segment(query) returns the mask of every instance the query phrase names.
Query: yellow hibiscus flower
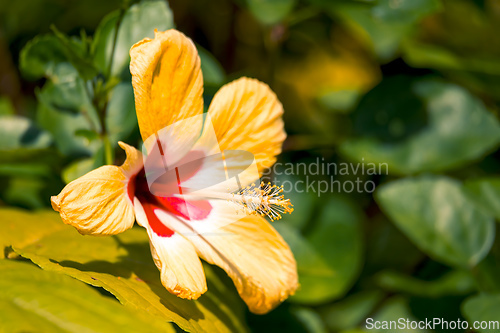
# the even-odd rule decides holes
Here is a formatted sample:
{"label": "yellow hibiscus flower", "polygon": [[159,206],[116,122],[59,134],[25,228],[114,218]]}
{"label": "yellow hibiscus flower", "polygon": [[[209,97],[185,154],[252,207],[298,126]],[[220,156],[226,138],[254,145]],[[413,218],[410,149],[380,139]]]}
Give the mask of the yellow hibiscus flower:
{"label": "yellow hibiscus flower", "polygon": [[[74,226],[80,233],[92,235],[114,235],[131,228],[135,222],[147,229],[153,259],[161,274],[162,283],[168,291],[182,298],[196,299],[208,289],[200,258],[225,270],[233,281],[240,295],[252,312],[261,314],[270,311],[295,291],[298,285],[296,262],[287,244],[262,215],[267,215],[273,219],[291,210],[289,201],[284,199],[279,188],[265,184],[255,187],[251,181],[274,163],[286,136],[283,128],[282,105],[268,86],[254,79],[242,78],[226,85],[214,96],[206,116],[203,116],[203,81],[199,57],[192,41],[175,29],[162,32],[155,32],[155,39],[143,39],[131,48],[131,69],[136,109],[141,135],[145,143],[145,154],[123,142],[119,143],[128,156],[122,166],[103,166],[69,183],[58,196],[52,197],[52,207],[59,212],[64,223]],[[256,173],[243,172],[237,180],[237,188],[225,181],[221,187],[214,183],[213,171],[218,160],[225,159],[223,171],[226,176],[245,167],[243,151],[251,153]],[[150,179],[162,166],[168,165],[157,178]],[[184,175],[180,175],[178,165],[192,165],[183,169]],[[206,185],[207,178],[212,186]],[[216,146],[212,137],[216,137]]]}

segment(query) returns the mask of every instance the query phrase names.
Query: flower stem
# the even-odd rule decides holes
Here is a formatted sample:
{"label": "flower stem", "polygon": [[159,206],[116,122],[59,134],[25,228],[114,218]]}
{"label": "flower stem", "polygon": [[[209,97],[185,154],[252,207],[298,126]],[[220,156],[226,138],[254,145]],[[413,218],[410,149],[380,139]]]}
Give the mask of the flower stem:
{"label": "flower stem", "polygon": [[113,150],[108,136],[104,134],[103,139],[104,150],[105,164],[108,165],[112,165],[113,163],[114,158],[113,157]]}

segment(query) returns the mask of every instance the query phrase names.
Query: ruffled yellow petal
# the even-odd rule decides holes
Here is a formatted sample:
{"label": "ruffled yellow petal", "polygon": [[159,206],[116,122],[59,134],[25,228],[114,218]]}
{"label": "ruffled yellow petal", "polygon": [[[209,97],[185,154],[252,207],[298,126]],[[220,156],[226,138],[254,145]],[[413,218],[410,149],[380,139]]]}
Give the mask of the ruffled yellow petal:
{"label": "ruffled yellow petal", "polygon": [[[207,291],[206,280],[201,262],[193,246],[188,240],[178,233],[174,233],[167,237],[157,235],[151,228],[143,207],[137,198],[135,201],[135,210],[137,221],[139,224],[147,229],[150,240],[150,245],[152,256],[156,265],[160,271],[162,284],[168,291],[182,298],[191,299],[196,299]],[[167,225],[169,219],[175,218],[166,213],[162,213],[157,210],[151,213]]]}
{"label": "ruffled yellow petal", "polygon": [[274,164],[277,155],[281,152],[282,144],[286,137],[282,120],[283,108],[276,96],[267,85],[254,79],[241,78],[222,87],[214,97],[208,111],[220,146],[220,150],[245,150],[254,154],[260,172]]}
{"label": "ruffled yellow petal", "polygon": [[128,178],[138,173],[142,169],[143,165],[143,157],[142,153],[135,148],[127,144],[120,141],[118,143],[121,148],[126,152],[127,157],[124,163],[120,167],[125,176]]}
{"label": "ruffled yellow petal", "polygon": [[179,222],[179,219],[172,219],[167,226],[179,233],[189,235],[188,239],[194,246],[199,256],[210,264],[214,264],[224,269],[233,281],[241,297],[253,313],[264,314],[275,308],[298,288],[298,279],[296,262],[289,247],[283,239],[265,219],[256,215],[245,215],[239,207],[229,202],[218,200],[211,200],[210,203],[213,208],[209,215],[206,219]]}
{"label": "ruffled yellow petal", "polygon": [[[183,34],[175,30],[170,30],[163,32],[155,32],[155,39],[147,38],[135,44],[130,51],[131,60],[130,67],[135,98],[135,103],[138,121],[142,137],[145,142],[149,137],[165,127],[183,119],[198,115],[203,113],[203,81],[198,53],[192,41]],[[201,121],[194,121],[191,125],[191,130],[200,132],[202,125]]]}
{"label": "ruffled yellow petal", "polygon": [[142,154],[134,148],[123,143],[119,143],[127,152],[127,159],[122,167],[112,166],[104,166],[90,172],[66,185],[59,195],[50,197],[53,209],[59,212],[64,223],[74,226],[81,234],[102,235],[111,235],[120,233],[132,227],[134,222],[134,213],[132,201],[128,196],[127,189],[129,178],[135,170],[139,171],[142,167]]}
{"label": "ruffled yellow petal", "polygon": [[230,233],[226,236],[206,236],[208,243],[201,246],[199,242],[195,244],[200,255],[203,259],[224,269],[233,281],[240,295],[247,305],[250,311],[257,314],[265,314],[273,309],[295,292],[298,286],[296,263],[292,253],[288,246],[270,224],[261,217],[253,215],[221,228],[220,233]]}

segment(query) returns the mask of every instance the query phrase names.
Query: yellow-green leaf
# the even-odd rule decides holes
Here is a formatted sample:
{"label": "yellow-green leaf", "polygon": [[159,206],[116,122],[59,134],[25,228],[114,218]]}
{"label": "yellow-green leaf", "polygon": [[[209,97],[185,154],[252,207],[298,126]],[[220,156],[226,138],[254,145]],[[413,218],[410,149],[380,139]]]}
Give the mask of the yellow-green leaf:
{"label": "yellow-green leaf", "polygon": [[96,290],[78,281],[61,274],[46,272],[29,263],[5,259],[0,261],[0,332],[96,332],[176,332],[170,323],[150,320],[139,312],[125,308],[113,299],[102,295]]}
{"label": "yellow-green leaf", "polygon": [[[128,308],[147,313],[153,320],[172,321],[185,330],[195,332],[217,331],[222,332],[240,332],[247,330],[240,315],[242,314],[241,301],[234,296],[234,289],[219,281],[214,273],[207,267],[208,292],[195,301],[181,299],[171,294],[162,286],[159,273],[151,257],[147,234],[144,229],[137,227],[117,236],[101,237],[81,236],[74,228],[64,225],[56,213],[47,212],[32,214],[17,210],[3,209],[0,213],[0,229],[8,229],[13,236],[2,239],[4,232],[0,232],[0,241],[4,244],[12,244],[16,253],[31,260],[43,269],[63,273],[89,284],[103,288],[118,298],[118,300]],[[29,221],[28,225],[23,221]]]}

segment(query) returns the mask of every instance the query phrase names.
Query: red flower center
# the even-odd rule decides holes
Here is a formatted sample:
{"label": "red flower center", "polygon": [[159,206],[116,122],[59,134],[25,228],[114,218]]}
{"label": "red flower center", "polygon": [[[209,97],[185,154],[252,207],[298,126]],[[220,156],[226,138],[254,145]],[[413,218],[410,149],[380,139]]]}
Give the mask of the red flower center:
{"label": "red flower center", "polygon": [[[146,177],[146,171],[144,168],[136,175],[130,179],[128,187],[128,194],[132,201],[137,196],[144,210],[150,226],[157,235],[164,237],[169,237],[173,235],[174,231],[167,227],[158,217],[154,211],[161,210],[186,220],[201,220],[206,218],[211,211],[212,207],[210,203],[206,200],[186,200],[182,198],[182,182],[192,177],[200,168],[202,163],[202,158],[199,158],[199,163],[194,162],[190,162],[186,173],[186,168],[183,168],[184,179],[180,179],[178,168],[174,167],[169,170],[165,171],[150,184],[152,180]],[[153,173],[164,169],[160,158],[152,156],[148,156],[146,163],[148,172],[152,171]],[[199,154],[196,151],[189,154]],[[181,161],[177,164],[182,165]]]}

